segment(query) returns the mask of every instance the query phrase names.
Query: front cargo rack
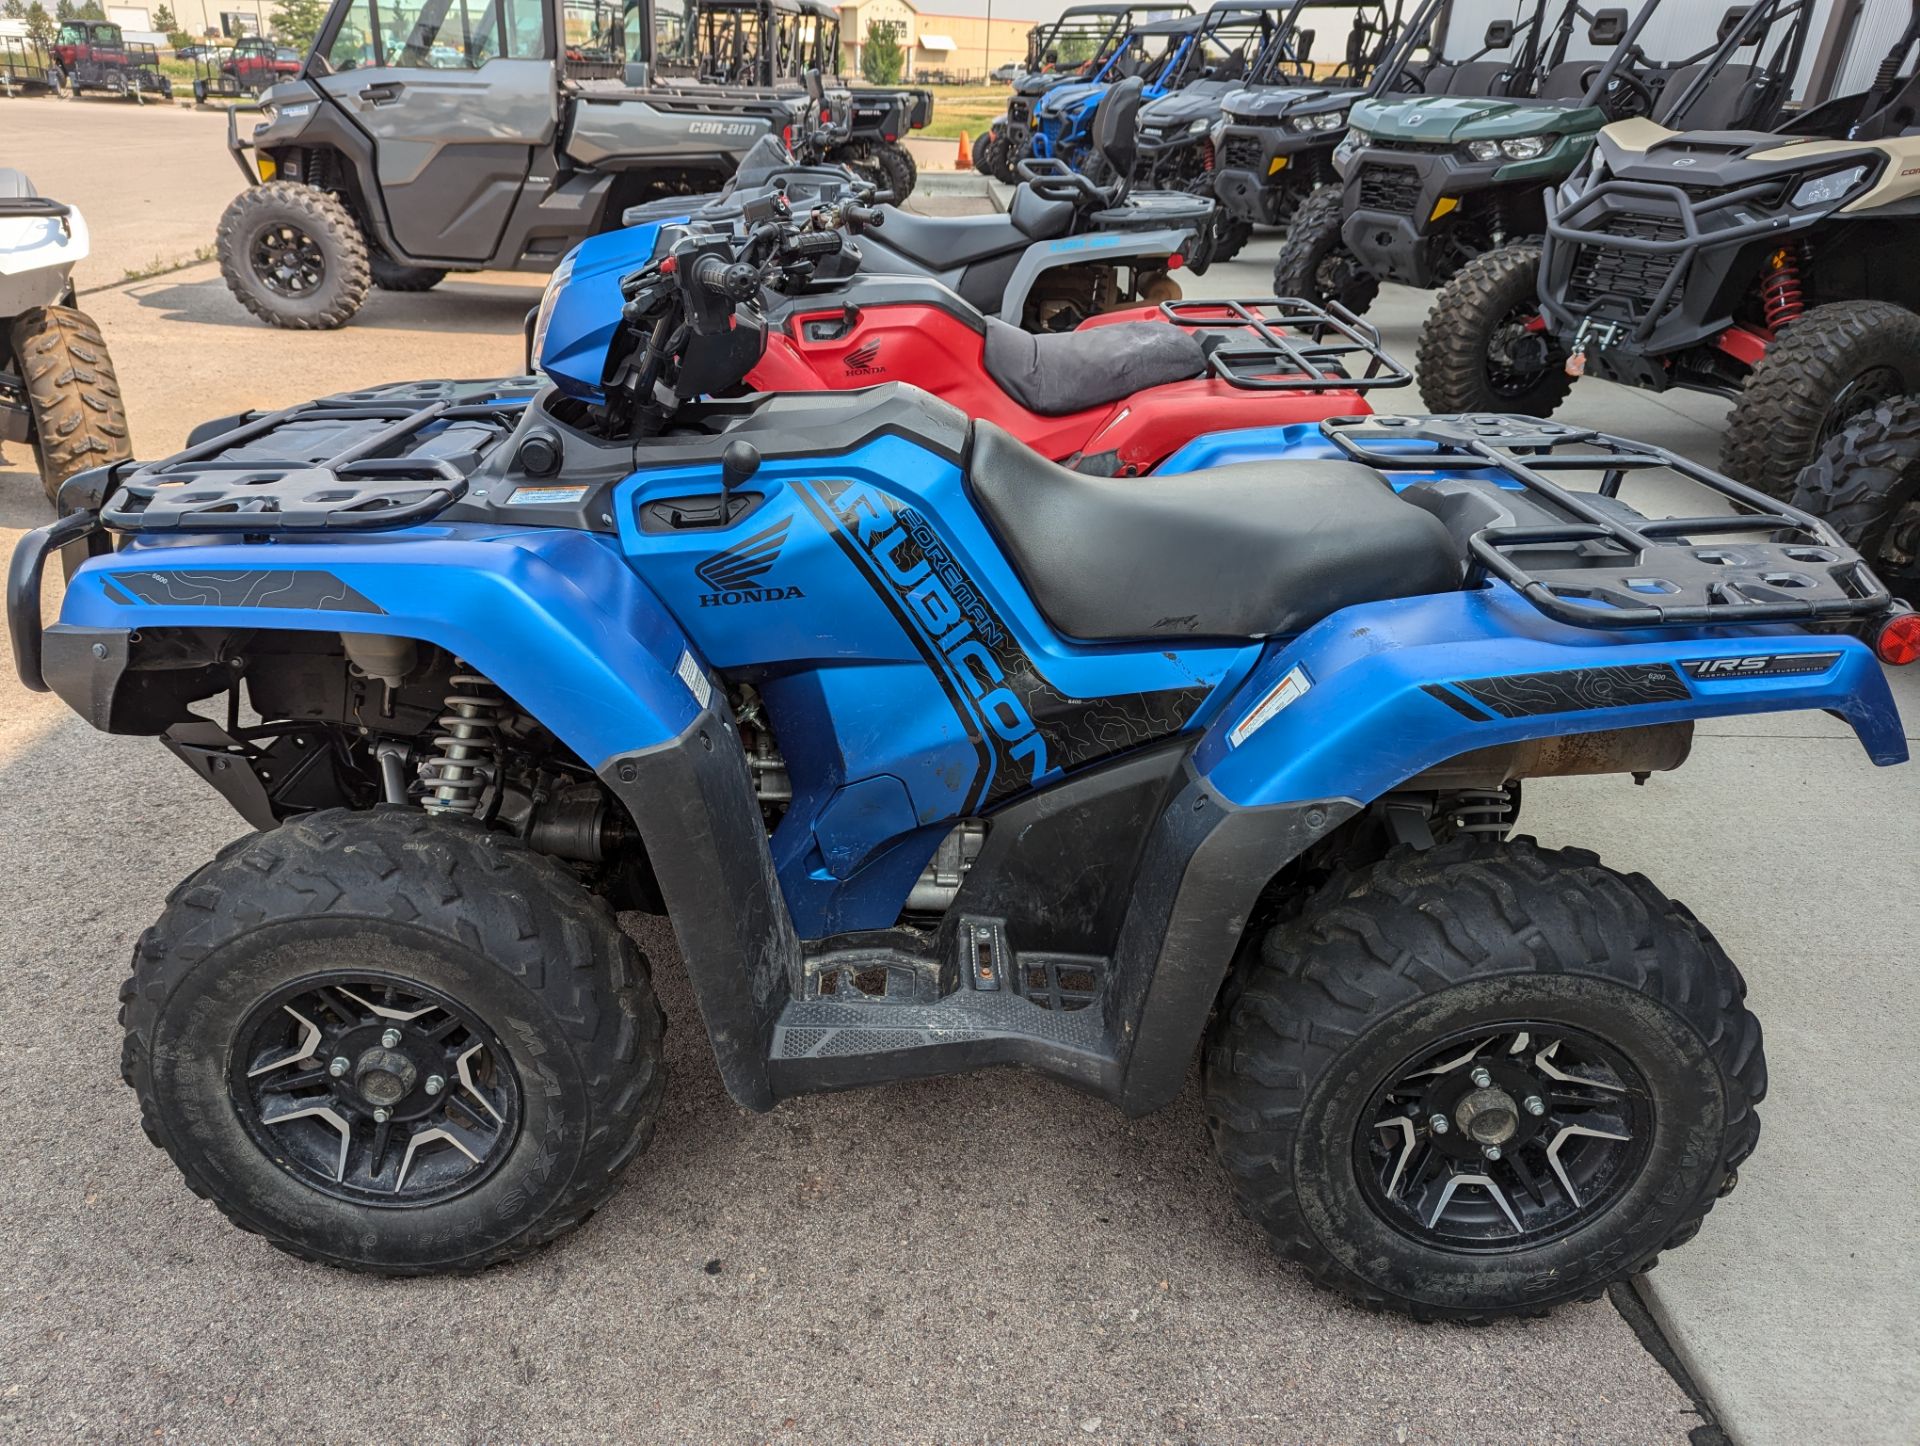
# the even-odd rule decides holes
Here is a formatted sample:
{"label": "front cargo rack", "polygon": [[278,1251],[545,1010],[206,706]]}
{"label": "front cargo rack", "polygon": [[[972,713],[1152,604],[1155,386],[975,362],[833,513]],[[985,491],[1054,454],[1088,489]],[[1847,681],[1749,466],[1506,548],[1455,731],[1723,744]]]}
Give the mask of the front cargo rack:
{"label": "front cargo rack", "polygon": [[[1845,625],[1880,617],[1897,605],[1869,567],[1825,522],[1663,448],[1583,428],[1515,415],[1335,418],[1321,424],[1323,433],[1347,458],[1389,474],[1444,472],[1499,472],[1533,505],[1524,511],[1548,519],[1536,525],[1484,525],[1468,536],[1468,587],[1496,577],[1557,621],[1587,628],[1622,629],[1772,622]],[[1733,503],[1736,510],[1718,515],[1645,518],[1619,501],[1620,487],[1631,475],[1665,473]],[[1599,479],[1591,490],[1568,488],[1552,479],[1573,474]]]}
{"label": "front cargo rack", "polygon": [[1297,298],[1168,301],[1160,304],[1161,315],[1175,324],[1198,331],[1220,331],[1222,336],[1209,351],[1209,370],[1233,386],[1250,390],[1293,391],[1358,391],[1409,385],[1412,373],[1384,350],[1378,329],[1335,301],[1325,307]]}
{"label": "front cargo rack", "polygon": [[396,528],[436,515],[464,494],[468,477],[490,450],[511,433],[536,385],[530,377],[503,382],[406,384],[338,395],[245,420],[159,463],[120,469],[98,515],[102,525],[121,533],[264,533],[365,531]]}

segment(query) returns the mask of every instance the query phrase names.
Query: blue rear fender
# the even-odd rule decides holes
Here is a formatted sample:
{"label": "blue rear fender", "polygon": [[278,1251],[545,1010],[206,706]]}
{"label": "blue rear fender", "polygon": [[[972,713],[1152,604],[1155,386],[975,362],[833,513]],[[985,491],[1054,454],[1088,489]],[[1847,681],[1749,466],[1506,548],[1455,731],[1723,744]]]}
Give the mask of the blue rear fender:
{"label": "blue rear fender", "polygon": [[392,635],[437,644],[491,679],[590,765],[679,737],[702,711],[689,683],[675,673],[691,649],[676,621],[625,563],[613,538],[569,530],[434,524],[346,541],[284,542],[254,548],[190,538],[160,543],[138,542],[81,566],[69,583],[60,623],[48,640],[69,629],[235,628]]}
{"label": "blue rear fender", "polygon": [[1814,709],[1830,712],[1850,723],[1873,762],[1884,767],[1909,757],[1898,713],[1881,666],[1866,646],[1850,636],[1812,634],[1794,627],[1618,632],[1570,627],[1547,618],[1502,584],[1461,592],[1346,608],[1294,639],[1273,645],[1196,744],[1195,768],[1223,798],[1242,808],[1342,798],[1368,804],[1430,767],[1475,750],[1540,738],[1753,713]]}

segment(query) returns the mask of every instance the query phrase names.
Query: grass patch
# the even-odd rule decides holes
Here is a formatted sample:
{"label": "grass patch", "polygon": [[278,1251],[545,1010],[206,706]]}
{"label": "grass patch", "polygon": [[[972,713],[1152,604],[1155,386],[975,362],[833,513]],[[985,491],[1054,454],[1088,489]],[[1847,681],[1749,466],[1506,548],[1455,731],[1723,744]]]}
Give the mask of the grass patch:
{"label": "grass patch", "polygon": [[210,244],[199,247],[191,256],[184,258],[157,258],[144,266],[123,271],[122,284],[146,280],[214,259],[216,252],[215,245]]}
{"label": "grass patch", "polygon": [[956,140],[963,130],[971,137],[977,137],[989,128],[993,120],[1004,114],[1011,91],[1009,86],[929,86],[935,98],[934,113],[930,126],[911,134],[921,138]]}

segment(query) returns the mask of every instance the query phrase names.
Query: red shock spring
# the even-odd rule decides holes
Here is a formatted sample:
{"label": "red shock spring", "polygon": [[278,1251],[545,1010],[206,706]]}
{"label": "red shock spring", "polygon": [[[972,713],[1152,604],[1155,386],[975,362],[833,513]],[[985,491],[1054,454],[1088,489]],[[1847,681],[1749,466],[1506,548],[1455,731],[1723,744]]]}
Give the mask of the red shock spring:
{"label": "red shock spring", "polygon": [[1215,157],[1214,148],[1211,140],[1203,140],[1200,145],[1200,153],[1203,172],[1212,172],[1215,168]]}
{"label": "red shock spring", "polygon": [[1776,252],[1770,259],[1770,267],[1761,284],[1761,300],[1766,327],[1774,331],[1800,316],[1805,310],[1800,268],[1802,258],[1798,247],[1788,247]]}

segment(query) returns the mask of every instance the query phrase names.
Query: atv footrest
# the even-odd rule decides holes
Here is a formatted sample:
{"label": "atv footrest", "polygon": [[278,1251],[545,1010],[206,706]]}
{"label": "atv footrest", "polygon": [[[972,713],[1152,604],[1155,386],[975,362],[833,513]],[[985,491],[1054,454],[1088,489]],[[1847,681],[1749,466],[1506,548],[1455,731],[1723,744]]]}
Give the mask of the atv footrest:
{"label": "atv footrest", "polygon": [[[1779,622],[1844,625],[1878,617],[1890,608],[1891,597],[1866,564],[1826,523],[1662,448],[1564,424],[1517,416],[1467,415],[1451,417],[1375,417],[1328,420],[1321,430],[1348,458],[1384,472],[1413,501],[1418,477],[1475,471],[1519,489],[1545,523],[1480,526],[1466,537],[1469,588],[1498,577],[1549,617],[1579,627],[1609,629]],[[1689,483],[1733,506],[1711,515],[1647,517],[1620,501],[1621,485],[1636,473]]]}
{"label": "atv footrest", "polygon": [[1164,301],[1159,308],[1168,321],[1197,332],[1219,329],[1224,339],[1209,350],[1208,364],[1213,374],[1240,389],[1284,391],[1364,390],[1409,385],[1412,374],[1383,349],[1379,330],[1335,301],[1325,308],[1298,298]]}
{"label": "atv footrest", "polygon": [[968,920],[962,925],[958,987],[940,995],[938,962],[922,954],[880,947],[840,949],[807,959],[803,997],[788,1001],[774,1025],[769,1058],[777,1092],[785,1094],[925,1076],[996,1063],[1030,1065],[1095,1089],[1114,1060],[1100,999],[1108,961],[1085,956],[1010,951],[1000,921]]}
{"label": "atv footrest", "polygon": [[507,383],[415,385],[328,397],[242,423],[159,463],[123,469],[100,511],[101,522],[120,532],[286,532],[390,529],[433,517],[465,492],[468,477],[494,445],[510,435],[534,386],[530,380]]}

